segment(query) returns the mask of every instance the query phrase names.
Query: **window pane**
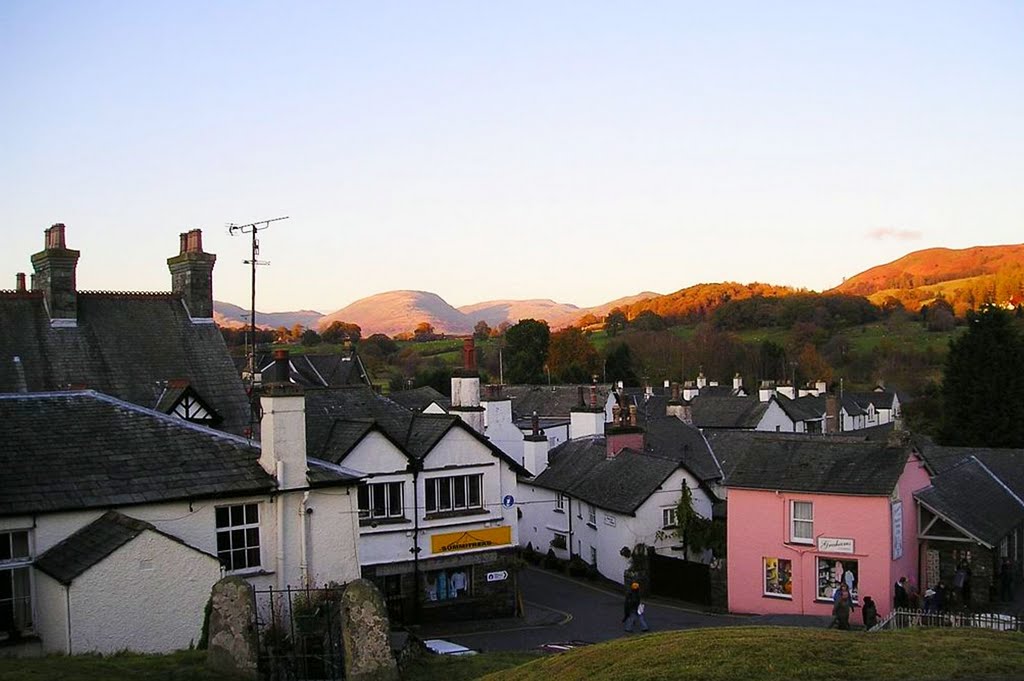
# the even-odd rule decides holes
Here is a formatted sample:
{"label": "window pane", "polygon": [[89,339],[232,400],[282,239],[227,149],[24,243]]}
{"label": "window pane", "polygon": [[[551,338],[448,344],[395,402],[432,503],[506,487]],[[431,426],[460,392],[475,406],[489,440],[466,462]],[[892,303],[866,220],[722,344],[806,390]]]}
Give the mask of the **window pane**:
{"label": "window pane", "polygon": [[244,518],[243,507],[239,505],[230,507],[231,525],[234,526],[244,524]]}
{"label": "window pane", "polygon": [[386,516],[386,497],[384,485],[374,485],[371,487],[372,507],[373,511],[372,515],[375,517],[382,517]]}
{"label": "window pane", "polygon": [[28,538],[28,533],[24,531],[20,531],[12,533],[12,557],[17,558],[25,558],[29,557]]}
{"label": "window pane", "polygon": [[11,536],[6,533],[0,533],[0,560],[8,560],[12,557],[11,546]]}
{"label": "window pane", "polygon": [[246,553],[245,549],[236,549],[232,551],[232,562],[235,569],[242,569],[247,567],[246,558]]}
{"label": "window pane", "polygon": [[216,521],[216,527],[219,528],[227,527],[230,525],[229,518],[229,507],[220,507],[215,509]]}
{"label": "window pane", "polygon": [[793,507],[793,515],[795,519],[802,520],[812,520],[812,502],[794,502]]}
{"label": "window pane", "polygon": [[234,550],[245,546],[245,530],[241,529],[235,529],[230,531],[231,539],[231,545]]}
{"label": "window pane", "polygon": [[389,505],[390,515],[394,516],[398,516],[402,515],[402,483],[396,483],[390,483],[388,487],[389,491]]}
{"label": "window pane", "polygon": [[465,508],[467,505],[467,488],[466,490],[468,479],[464,476],[460,476],[453,478],[454,492],[454,508]]}
{"label": "window pane", "polygon": [[248,524],[258,524],[258,504],[249,504],[245,506],[245,514],[246,520],[244,521]]}
{"label": "window pane", "polygon": [[437,480],[428,480],[425,482],[426,500],[426,510],[429,512],[433,512],[437,510],[437,491],[436,493]]}
{"label": "window pane", "polygon": [[260,565],[260,552],[258,548],[250,548],[247,552],[247,567],[254,567]]}
{"label": "window pane", "polygon": [[444,478],[439,481],[439,493],[438,506],[439,510],[450,510],[452,507],[452,497],[451,492],[452,482],[452,478]]}
{"label": "window pane", "polygon": [[369,510],[370,506],[369,499],[369,487],[365,484],[360,484],[358,488],[358,507],[362,510]]}
{"label": "window pane", "polygon": [[258,528],[249,528],[245,530],[246,534],[246,547],[259,547],[259,532]]}
{"label": "window pane", "polygon": [[217,532],[217,548],[218,552],[226,551],[230,549],[230,537],[228,532]]}
{"label": "window pane", "polygon": [[13,595],[12,570],[0,570],[0,600],[11,599]]}
{"label": "window pane", "polygon": [[481,485],[482,475],[475,475],[473,476],[469,476],[469,505],[472,507],[477,507],[481,506]]}

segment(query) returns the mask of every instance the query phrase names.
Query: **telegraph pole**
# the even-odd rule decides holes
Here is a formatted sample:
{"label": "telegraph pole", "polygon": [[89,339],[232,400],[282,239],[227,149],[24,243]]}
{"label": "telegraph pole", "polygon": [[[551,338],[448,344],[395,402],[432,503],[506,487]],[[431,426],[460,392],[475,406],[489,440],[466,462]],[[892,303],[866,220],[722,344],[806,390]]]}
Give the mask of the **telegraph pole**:
{"label": "telegraph pole", "polygon": [[244,234],[251,234],[251,258],[242,262],[251,266],[250,341],[247,345],[247,362],[249,374],[249,391],[251,403],[250,418],[250,436],[254,432],[256,405],[255,377],[256,361],[255,355],[256,339],[256,266],[269,266],[271,262],[258,260],[259,248],[258,232],[265,230],[274,222],[286,220],[288,215],[241,225],[232,223],[227,224],[229,235]]}

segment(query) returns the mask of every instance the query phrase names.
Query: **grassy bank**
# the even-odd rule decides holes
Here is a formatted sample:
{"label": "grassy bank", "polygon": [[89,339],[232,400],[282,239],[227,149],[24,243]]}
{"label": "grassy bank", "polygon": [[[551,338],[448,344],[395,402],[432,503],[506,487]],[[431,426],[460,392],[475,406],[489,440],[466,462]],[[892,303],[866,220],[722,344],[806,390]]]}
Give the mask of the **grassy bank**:
{"label": "grassy bank", "polygon": [[618,640],[547,658],[487,676],[488,681],[558,680],[563,681],[648,681],[658,679],[737,681],[748,679],[829,680],[945,680],[957,678],[984,679],[1024,679],[1024,635],[962,628],[873,633],[770,627],[744,627],[668,632]]}

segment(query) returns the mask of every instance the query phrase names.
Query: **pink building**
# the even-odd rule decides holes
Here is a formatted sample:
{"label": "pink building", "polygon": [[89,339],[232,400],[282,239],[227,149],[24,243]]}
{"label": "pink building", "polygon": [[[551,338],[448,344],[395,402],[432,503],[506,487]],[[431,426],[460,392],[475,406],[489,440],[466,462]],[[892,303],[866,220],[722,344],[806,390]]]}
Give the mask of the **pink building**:
{"label": "pink building", "polygon": [[882,617],[892,609],[893,584],[903,575],[918,583],[917,517],[913,493],[930,485],[930,474],[921,456],[912,447],[881,442],[856,442],[833,439],[736,432],[712,440],[716,455],[727,460],[728,572],[728,610],[739,613],[831,615],[833,591],[845,581],[858,604],[866,596],[872,596]]}

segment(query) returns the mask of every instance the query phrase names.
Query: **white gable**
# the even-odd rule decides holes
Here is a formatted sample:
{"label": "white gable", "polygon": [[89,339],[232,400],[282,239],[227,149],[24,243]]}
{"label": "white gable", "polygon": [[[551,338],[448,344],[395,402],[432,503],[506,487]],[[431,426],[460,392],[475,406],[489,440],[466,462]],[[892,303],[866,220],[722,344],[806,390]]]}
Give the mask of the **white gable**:
{"label": "white gable", "polygon": [[390,441],[379,432],[374,431],[367,434],[342,461],[344,466],[366,473],[379,473],[405,471],[409,462],[406,456]]}

